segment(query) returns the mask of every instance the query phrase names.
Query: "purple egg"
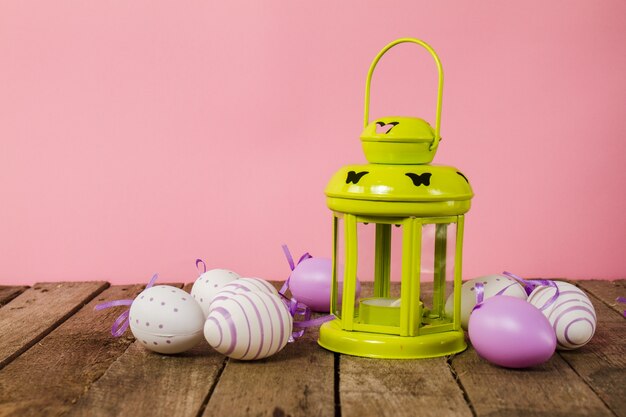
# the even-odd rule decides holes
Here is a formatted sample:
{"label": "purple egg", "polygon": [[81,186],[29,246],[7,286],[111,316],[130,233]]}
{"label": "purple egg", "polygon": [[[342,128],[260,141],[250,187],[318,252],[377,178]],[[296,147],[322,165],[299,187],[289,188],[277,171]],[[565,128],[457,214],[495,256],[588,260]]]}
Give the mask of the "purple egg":
{"label": "purple egg", "polygon": [[486,300],[471,313],[468,328],[469,336],[472,344],[480,356],[497,365],[510,368],[524,368],[533,366],[546,362],[555,353],[556,343],[556,335],[550,323],[540,310],[524,300],[508,296],[496,296]]}
{"label": "purple egg", "polygon": [[[332,279],[332,263],[331,259],[314,257],[302,260],[291,273],[289,287],[294,298],[310,307],[313,311],[328,313],[330,309],[330,290]],[[356,292],[356,297],[359,297],[361,287],[357,279]],[[341,294],[342,287],[340,284],[339,293]]]}

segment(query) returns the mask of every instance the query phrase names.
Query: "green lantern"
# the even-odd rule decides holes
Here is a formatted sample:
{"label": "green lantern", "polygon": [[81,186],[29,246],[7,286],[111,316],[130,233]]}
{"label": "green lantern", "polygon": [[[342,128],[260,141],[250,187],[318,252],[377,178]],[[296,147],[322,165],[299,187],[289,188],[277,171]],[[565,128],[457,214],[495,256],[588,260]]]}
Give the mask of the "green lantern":
{"label": "green lantern", "polygon": [[[464,215],[469,209],[473,193],[466,176],[452,166],[430,165],[440,141],[440,124],[443,72],[439,58],[430,46],[417,39],[405,38],[390,43],[376,56],[369,70],[366,82],[364,131],[361,136],[362,146],[369,164],[345,166],[335,173],[325,190],[328,206],[333,212],[333,274],[331,292],[331,311],[337,318],[322,325],[318,343],[326,349],[352,355],[381,358],[428,358],[456,353],[464,350],[466,346],[460,320],[462,250]],[[429,51],[437,64],[439,79],[435,129],[422,119],[411,117],[386,117],[369,122],[369,106],[371,77],[378,61],[393,46],[406,42],[418,44]],[[374,281],[373,294],[358,299],[356,295],[358,267],[361,263],[371,261]],[[391,295],[392,258],[398,249],[391,242],[401,245],[400,290],[399,298]],[[373,256],[364,256],[360,236],[362,230],[369,230],[373,236]],[[431,299],[425,301],[421,289],[421,281],[432,279],[434,288]],[[453,282],[453,304],[445,309],[447,280]]]}

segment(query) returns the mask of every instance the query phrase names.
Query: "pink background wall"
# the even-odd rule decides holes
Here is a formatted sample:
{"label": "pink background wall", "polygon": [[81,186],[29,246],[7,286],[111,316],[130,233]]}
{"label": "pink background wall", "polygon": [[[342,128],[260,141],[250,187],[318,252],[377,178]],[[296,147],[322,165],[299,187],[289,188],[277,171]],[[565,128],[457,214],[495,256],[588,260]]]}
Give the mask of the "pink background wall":
{"label": "pink background wall", "polygon": [[[507,269],[526,276],[622,279],[626,274],[626,113],[626,1],[589,1],[457,2],[445,1],[264,1],[260,2],[86,1],[53,1],[4,0],[0,5],[0,282],[13,284],[55,280],[108,280],[115,283],[147,281],[155,270],[166,280],[194,280],[194,258],[203,257],[211,267],[228,267],[242,274],[282,280],[289,272],[279,244],[286,242],[297,255],[307,250],[318,256],[330,256],[331,239],[330,218],[322,191],[333,172],[343,164],[364,162],[359,140],[365,74],[373,56],[390,40],[408,35],[426,40],[440,53],[446,76],[441,145],[435,162],[458,166],[470,178],[476,194],[466,225],[465,278]],[[388,54],[374,77],[372,117],[405,113],[434,120],[435,66],[424,51],[412,45],[403,45]]]}

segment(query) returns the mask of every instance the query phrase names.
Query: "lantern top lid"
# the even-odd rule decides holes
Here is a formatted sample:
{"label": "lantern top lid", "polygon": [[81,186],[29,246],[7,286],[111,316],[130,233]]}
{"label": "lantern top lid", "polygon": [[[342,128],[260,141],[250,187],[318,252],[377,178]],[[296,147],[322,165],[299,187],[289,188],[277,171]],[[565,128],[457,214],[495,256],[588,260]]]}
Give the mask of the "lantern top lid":
{"label": "lantern top lid", "polygon": [[[364,129],[361,135],[362,146],[366,157],[370,163],[389,164],[423,164],[432,162],[440,140],[441,109],[443,86],[443,69],[439,58],[433,48],[421,40],[410,38],[403,38],[394,41],[383,48],[374,59],[370,66],[366,79],[364,107]],[[384,117],[370,122],[370,100],[371,80],[375,69],[379,61],[385,53],[393,47],[402,43],[411,43],[419,45],[426,49],[434,59],[438,73],[438,80],[436,113],[434,129],[426,120],[415,117]]]}
{"label": "lantern top lid", "polygon": [[466,175],[454,167],[439,165],[398,165],[367,164],[363,165],[348,165],[339,169],[330,180],[325,190],[328,207],[334,211],[368,215],[413,216],[459,215],[468,211],[473,192]]}
{"label": "lantern top lid", "polygon": [[436,134],[434,129],[425,120],[414,117],[391,116],[381,118],[373,121],[366,126],[360,137],[366,158],[370,163],[389,164],[422,164],[431,162],[437,149],[434,145]]}
{"label": "lantern top lid", "polygon": [[[473,193],[468,180],[460,171],[453,167],[429,164],[435,155],[440,139],[440,124],[443,81],[443,72],[440,60],[434,50],[423,41],[411,38],[403,38],[392,42],[380,51],[373,61],[367,74],[365,94],[364,129],[360,137],[365,155],[370,164],[345,166],[335,173],[325,189],[328,207],[337,212],[381,216],[442,216],[463,214],[469,210]],[[379,118],[370,122],[369,117],[370,89],[372,75],[379,60],[390,48],[401,43],[413,43],[424,47],[435,60],[439,76],[435,124],[434,128],[422,118],[400,116]]]}

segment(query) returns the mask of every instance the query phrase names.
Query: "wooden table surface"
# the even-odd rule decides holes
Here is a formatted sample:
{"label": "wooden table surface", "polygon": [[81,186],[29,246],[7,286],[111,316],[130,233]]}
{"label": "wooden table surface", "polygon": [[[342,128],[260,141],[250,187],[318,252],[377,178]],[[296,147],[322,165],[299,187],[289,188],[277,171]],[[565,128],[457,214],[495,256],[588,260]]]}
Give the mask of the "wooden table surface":
{"label": "wooden table surface", "polygon": [[510,370],[494,366],[479,358],[472,348],[454,356],[422,360],[378,360],[335,354],[317,346],[317,329],[309,329],[305,336],[270,358],[254,362],[231,360],[213,351],[205,342],[185,354],[166,356],[145,351],[128,332],[121,338],[110,337],[110,326],[124,307],[95,312],[94,305],[107,301],[133,297],[143,289],[142,285],[111,286],[106,282],[39,283],[30,288],[0,286],[0,416],[68,415],[73,416],[359,416],[626,416],[626,320],[621,313],[626,306],[615,303],[616,296],[626,296],[626,280],[612,281],[580,281],[574,282],[589,294],[598,315],[598,327],[593,340],[580,350],[557,352],[547,364],[526,370]]}

